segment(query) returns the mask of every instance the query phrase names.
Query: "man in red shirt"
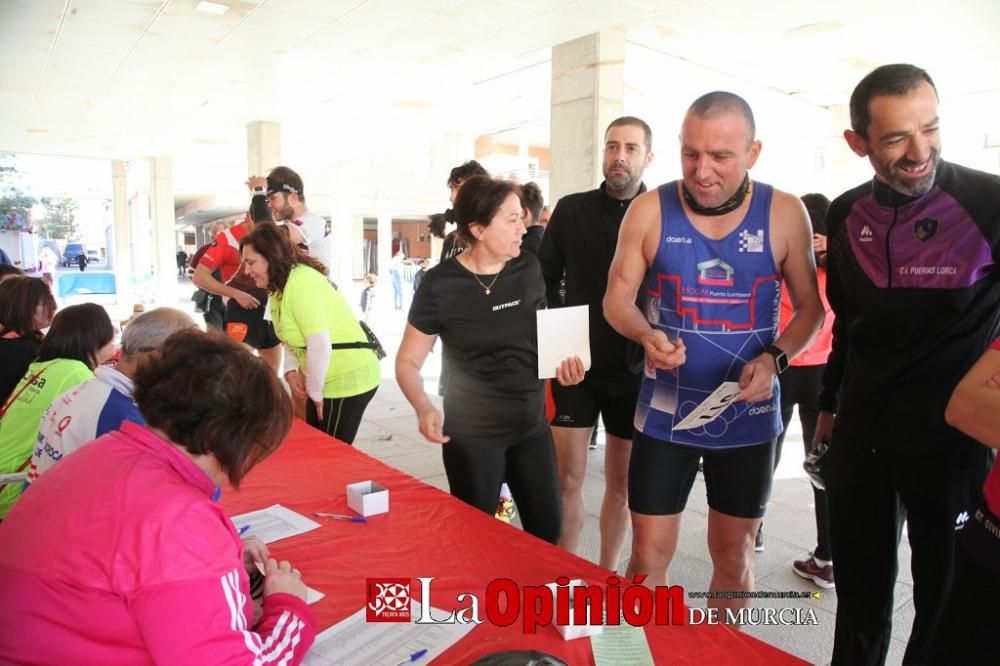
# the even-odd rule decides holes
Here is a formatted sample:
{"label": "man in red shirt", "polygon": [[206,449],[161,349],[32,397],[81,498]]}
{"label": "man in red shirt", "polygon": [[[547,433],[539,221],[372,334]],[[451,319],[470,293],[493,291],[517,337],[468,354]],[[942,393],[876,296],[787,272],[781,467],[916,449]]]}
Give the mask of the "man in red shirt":
{"label": "man in red shirt", "polygon": [[[254,348],[258,353],[276,372],[280,369],[281,359],[280,342],[274,332],[271,322],[263,319],[267,298],[266,291],[255,286],[252,280],[242,271],[239,244],[240,239],[253,229],[254,223],[248,211],[242,223],[220,232],[201,258],[192,277],[194,284],[204,290],[222,297],[226,303],[225,331],[229,336]],[[221,280],[215,278],[212,274],[216,269],[221,273]]]}

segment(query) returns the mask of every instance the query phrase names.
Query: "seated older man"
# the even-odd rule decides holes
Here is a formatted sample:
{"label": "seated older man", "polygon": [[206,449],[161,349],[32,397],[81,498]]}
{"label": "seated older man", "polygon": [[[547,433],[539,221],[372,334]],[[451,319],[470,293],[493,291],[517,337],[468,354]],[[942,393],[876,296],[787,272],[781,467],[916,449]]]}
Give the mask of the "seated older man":
{"label": "seated older man", "polygon": [[124,420],[142,424],[146,423],[133,401],[133,377],[149,355],[160,349],[167,337],[180,330],[195,327],[195,323],[187,313],[171,308],[158,308],[137,316],[124,330],[121,343],[121,357],[116,368],[101,366],[95,372],[96,378],[75,387],[55,400],[40,421],[38,439],[33,451],[26,486],[34,482],[39,476],[66,455],[104,434],[118,429]]}

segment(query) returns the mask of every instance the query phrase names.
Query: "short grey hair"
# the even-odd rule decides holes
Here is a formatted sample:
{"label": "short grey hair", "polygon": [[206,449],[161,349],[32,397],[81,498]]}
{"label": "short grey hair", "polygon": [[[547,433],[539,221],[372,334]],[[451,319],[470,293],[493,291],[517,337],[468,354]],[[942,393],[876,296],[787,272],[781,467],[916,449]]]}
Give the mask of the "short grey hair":
{"label": "short grey hair", "polygon": [[687,114],[700,118],[707,119],[715,118],[726,115],[739,115],[743,117],[748,125],[749,138],[752,143],[755,139],[756,126],[753,113],[748,103],[739,95],[726,91],[713,91],[698,98],[688,109]]}
{"label": "short grey hair", "polygon": [[162,347],[165,340],[171,335],[181,330],[196,327],[194,320],[186,313],[178,309],[162,307],[145,312],[134,319],[125,327],[121,341],[121,349],[122,355],[129,355],[153,351]]}

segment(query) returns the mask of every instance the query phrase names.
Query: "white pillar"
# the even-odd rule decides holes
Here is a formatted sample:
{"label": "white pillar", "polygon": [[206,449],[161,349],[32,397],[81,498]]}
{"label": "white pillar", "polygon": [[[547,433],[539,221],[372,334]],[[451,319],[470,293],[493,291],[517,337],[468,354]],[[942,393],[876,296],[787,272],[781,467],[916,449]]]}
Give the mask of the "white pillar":
{"label": "white pillar", "polygon": [[389,311],[393,309],[393,293],[389,271],[392,249],[392,215],[386,211],[380,210],[377,217],[377,258],[379,287],[378,291],[379,295],[376,301],[376,309],[383,311]]}
{"label": "white pillar", "polygon": [[177,234],[172,183],[172,159],[163,157],[154,157],[149,159],[150,167],[150,203],[153,231],[153,249],[152,258],[155,301],[158,306],[174,306],[177,298],[176,255]]}
{"label": "white pillar", "polygon": [[247,124],[247,160],[249,175],[255,175],[264,176],[273,168],[281,164],[281,124],[268,121],[255,121]]}
{"label": "white pillar", "polygon": [[127,179],[128,165],[125,161],[115,160],[111,162],[112,172],[112,203],[114,242],[111,252],[112,262],[111,266],[115,275],[116,285],[116,304],[123,310],[133,305],[132,282],[133,268],[131,231],[129,221]]}
{"label": "white pillar", "polygon": [[364,251],[364,216],[360,214],[353,214],[351,222],[351,227],[349,239],[351,244],[352,264],[353,270],[352,279],[357,280],[363,279],[368,272],[367,265],[364,260],[365,256]]}
{"label": "white pillar", "polygon": [[552,47],[552,65],[550,147],[551,156],[550,201],[555,202],[564,195],[594,188],[603,178],[601,167],[603,154],[604,132],[609,123],[623,114],[625,31],[610,29]]}
{"label": "white pillar", "polygon": [[338,164],[334,171],[334,181],[332,185],[333,198],[331,210],[331,225],[332,263],[330,277],[346,295],[353,293],[351,286],[354,276],[353,261],[355,254],[353,240],[353,184],[352,171],[347,164]]}

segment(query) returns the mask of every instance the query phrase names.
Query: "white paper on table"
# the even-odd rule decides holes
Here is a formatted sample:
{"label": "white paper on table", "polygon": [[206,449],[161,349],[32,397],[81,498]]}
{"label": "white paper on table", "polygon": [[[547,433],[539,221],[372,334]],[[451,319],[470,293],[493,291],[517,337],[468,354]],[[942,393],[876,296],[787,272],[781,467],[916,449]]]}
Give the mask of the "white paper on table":
{"label": "white paper on table", "polygon": [[[306,603],[310,605],[317,602],[326,596],[324,595],[326,594],[307,586],[306,593]],[[264,565],[259,562],[255,562],[256,567],[262,576],[266,577],[266,571]]]}
{"label": "white paper on table", "polygon": [[[366,612],[363,608],[359,611],[317,635],[314,643],[302,662],[303,666],[344,666],[380,664],[395,664],[405,660],[412,654],[426,648],[427,652],[418,663],[429,663],[461,639],[477,625],[473,623],[436,624],[417,624],[413,622],[366,622]],[[411,600],[411,617],[420,618],[421,607],[418,602]],[[443,611],[431,607],[432,617],[443,618],[449,615]]]}
{"label": "white paper on table", "polygon": [[556,369],[564,359],[574,356],[580,356],[586,371],[591,368],[591,356],[589,334],[589,305],[538,310],[536,315],[538,344],[538,379],[554,378]]}
{"label": "white paper on table", "polygon": [[591,645],[596,666],[655,666],[643,627],[634,627],[625,623],[606,627],[602,633],[591,637]]}
{"label": "white paper on table", "polygon": [[[267,508],[238,515],[231,518],[240,536],[256,536],[266,543],[270,543],[319,528],[320,524],[279,504],[275,504]],[[250,526],[248,530],[241,533],[242,527]]]}
{"label": "white paper on table", "polygon": [[678,424],[673,426],[673,430],[679,430],[690,429],[702,426],[712,421],[725,411],[728,406],[733,402],[740,389],[738,382],[724,382],[712,392],[712,393]]}

